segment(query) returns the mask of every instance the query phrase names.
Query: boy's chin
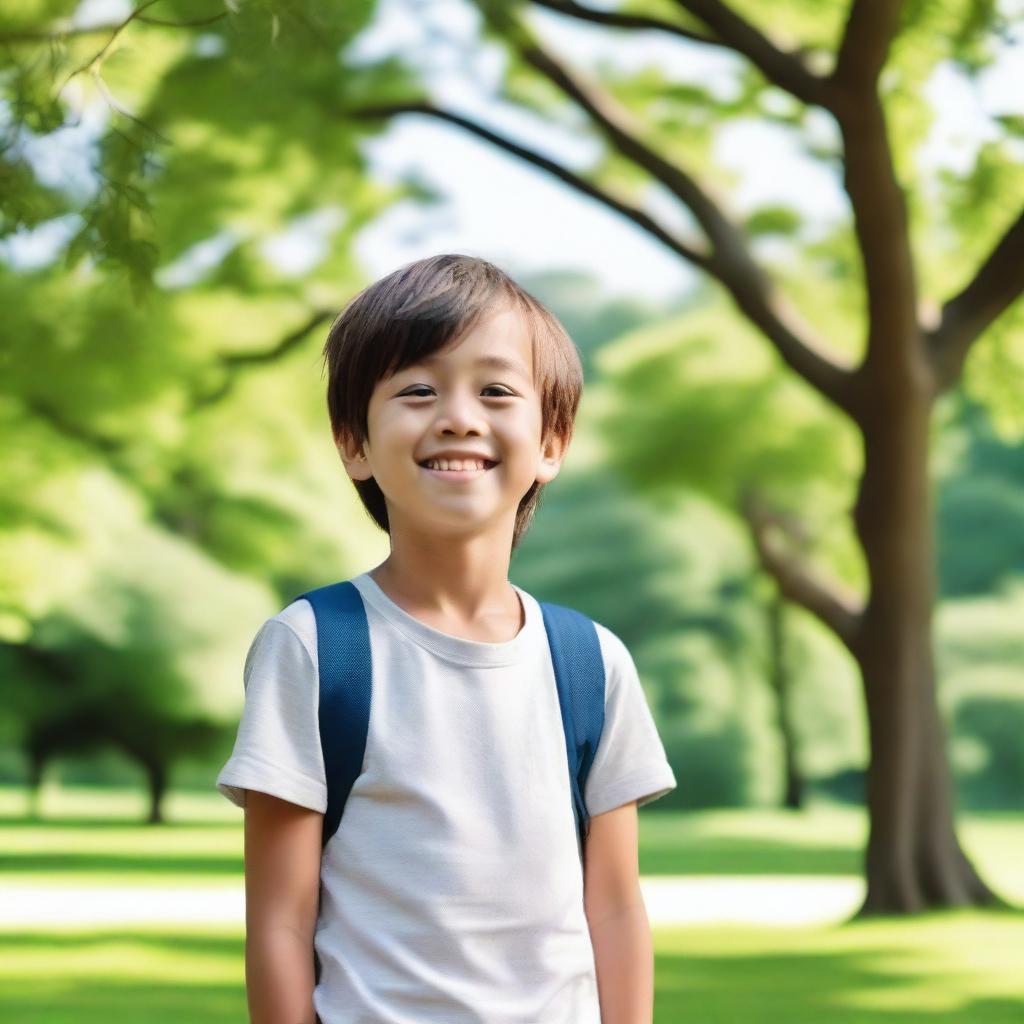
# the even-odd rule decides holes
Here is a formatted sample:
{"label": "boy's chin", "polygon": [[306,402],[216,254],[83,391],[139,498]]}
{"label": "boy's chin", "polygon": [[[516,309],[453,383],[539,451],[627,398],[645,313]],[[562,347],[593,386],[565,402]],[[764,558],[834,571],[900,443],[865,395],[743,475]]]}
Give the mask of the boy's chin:
{"label": "boy's chin", "polygon": [[440,539],[457,539],[494,531],[499,533],[506,529],[510,532],[514,529],[518,506],[483,509],[463,510],[453,507],[446,508],[433,506],[428,510],[421,505],[411,515],[403,516],[399,521],[399,528],[403,527],[422,534],[434,534]]}

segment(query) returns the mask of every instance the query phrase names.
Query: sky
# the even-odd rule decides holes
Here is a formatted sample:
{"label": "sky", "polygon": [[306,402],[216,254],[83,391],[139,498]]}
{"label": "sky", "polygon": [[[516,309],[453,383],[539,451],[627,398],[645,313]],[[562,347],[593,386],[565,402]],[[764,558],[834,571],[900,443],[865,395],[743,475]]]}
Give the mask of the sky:
{"label": "sky", "polygon": [[[426,210],[408,202],[396,205],[357,238],[356,251],[369,281],[422,256],[449,250],[484,256],[516,274],[569,269],[593,273],[606,293],[674,302],[696,282],[695,274],[681,259],[632,224],[541,171],[521,163],[459,129],[422,115],[402,115],[363,147],[371,173],[381,181],[397,181],[413,175],[444,195],[444,203]],[[369,62],[397,52],[420,65],[434,101],[484,122],[578,171],[596,156],[593,144],[492,98],[504,57],[496,47],[476,45],[476,14],[464,0],[382,0],[374,23],[349,45],[347,60]],[[849,214],[841,184],[832,172],[801,154],[789,134],[764,123],[734,122],[720,131],[714,154],[717,162],[737,176],[728,196],[729,212],[738,216],[766,203],[782,203],[803,211],[822,229]],[[587,70],[603,60],[625,69],[656,63],[674,80],[696,82],[726,95],[739,59],[725,51],[652,32],[615,32],[536,8],[531,18],[549,45],[574,66]],[[969,164],[979,145],[997,132],[994,114],[1024,112],[1024,25],[1014,46],[975,84],[950,68],[939,68],[926,91],[940,113],[924,151],[927,163],[961,169]],[[264,255],[282,270],[299,275],[317,260],[331,231],[342,222],[342,212],[324,208],[263,244]],[[32,160],[43,177],[88,181],[87,142],[101,128],[107,113],[102,107],[84,112],[82,128],[62,134],[61,149],[44,143],[33,146]],[[2,247],[13,261],[27,266],[47,259],[75,227],[65,220],[10,239]],[[218,260],[233,242],[227,231],[161,271],[161,283],[181,286]],[[646,208],[681,234],[691,229],[689,216],[672,200],[652,188]],[[111,20],[130,9],[124,0],[86,0],[77,11],[75,21]],[[832,118],[820,113],[811,121],[815,136],[826,142],[836,137]],[[1024,0],[1000,5],[1016,12],[1018,26],[1024,21]]]}

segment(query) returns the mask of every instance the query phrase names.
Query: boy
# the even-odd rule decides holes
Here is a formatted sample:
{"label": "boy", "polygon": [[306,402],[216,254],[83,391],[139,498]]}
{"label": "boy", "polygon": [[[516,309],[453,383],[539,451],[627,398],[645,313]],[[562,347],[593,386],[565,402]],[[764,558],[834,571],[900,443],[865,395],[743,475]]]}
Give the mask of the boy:
{"label": "boy", "polygon": [[637,873],[637,808],[676,787],[629,652],[615,633],[595,622],[605,669],[605,721],[584,793],[590,824],[581,861],[567,770],[566,743],[541,606],[507,578],[511,554],[532,519],[541,488],[557,475],[569,443],[583,385],[577,349],[552,314],[494,265],[465,255],[439,255],[401,268],[358,294],[334,322],[325,345],[330,420],[340,456],[369,514],[389,534],[390,556],[352,581],[366,609],[372,655],[372,707],[362,769],[347,798],[339,828],[320,851],[327,785],[319,736],[316,620],[309,602],[299,598],[261,626],[245,662],[246,703],[233,754],[217,778],[218,789],[245,810],[247,993],[253,1024],[650,1024],[653,1010],[653,948]]}

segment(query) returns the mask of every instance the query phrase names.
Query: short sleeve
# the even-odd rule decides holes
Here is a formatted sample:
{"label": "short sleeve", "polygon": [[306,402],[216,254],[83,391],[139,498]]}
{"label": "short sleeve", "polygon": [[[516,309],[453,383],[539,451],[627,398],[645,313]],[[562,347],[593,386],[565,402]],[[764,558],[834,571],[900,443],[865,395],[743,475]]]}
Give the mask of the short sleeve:
{"label": "short sleeve", "polygon": [[599,746],[587,778],[584,796],[589,815],[600,814],[634,800],[642,807],[674,789],[677,783],[656,727],[631,654],[618,636],[598,622],[596,624],[606,669],[605,719]]}
{"label": "short sleeve", "polygon": [[323,813],[326,809],[326,786],[318,723],[318,683],[316,667],[303,641],[290,625],[275,617],[265,622],[254,639],[247,654],[244,669],[245,703],[232,754],[217,777],[216,788],[235,805],[245,807],[247,789],[259,791]]}

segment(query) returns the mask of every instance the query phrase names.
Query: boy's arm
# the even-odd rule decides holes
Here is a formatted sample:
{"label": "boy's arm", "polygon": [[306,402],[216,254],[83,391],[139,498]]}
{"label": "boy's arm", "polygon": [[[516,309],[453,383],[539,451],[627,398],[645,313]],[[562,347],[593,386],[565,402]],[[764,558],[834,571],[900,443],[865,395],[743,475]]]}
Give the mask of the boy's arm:
{"label": "boy's arm", "polygon": [[313,942],[319,898],[322,814],[261,792],[248,789],[245,806],[245,873],[246,929],[245,966],[248,1007],[252,1024],[316,1024],[312,998],[314,983]]}
{"label": "boy's arm", "polygon": [[584,903],[595,959],[602,1024],[651,1024],[653,1016],[653,947],[649,924],[639,882],[637,802],[633,801],[592,818],[584,850]]}

